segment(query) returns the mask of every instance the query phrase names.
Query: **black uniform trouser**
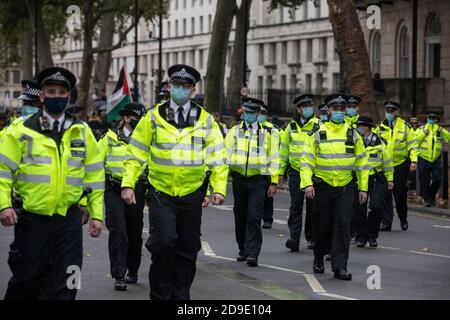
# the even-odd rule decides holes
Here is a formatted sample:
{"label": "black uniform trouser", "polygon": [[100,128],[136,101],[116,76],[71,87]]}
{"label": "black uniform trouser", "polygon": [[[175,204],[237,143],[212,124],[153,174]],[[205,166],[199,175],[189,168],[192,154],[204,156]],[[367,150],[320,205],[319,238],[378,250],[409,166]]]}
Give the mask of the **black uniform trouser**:
{"label": "black uniform trouser", "polygon": [[[290,212],[288,220],[288,225],[290,232],[290,238],[299,243],[301,237],[302,227],[302,220],[303,206],[305,197],[305,193],[300,190],[300,176],[298,171],[294,169],[290,168],[289,171],[289,190],[291,199],[290,208]],[[306,206],[305,229],[305,237],[307,241],[314,241],[314,230],[313,225],[314,221],[313,206],[314,201],[312,199],[306,198]]]}
{"label": "black uniform trouser", "polygon": [[263,213],[264,200],[269,184],[269,177],[260,175],[249,177],[245,177],[235,172],[232,172],[233,179],[232,183],[234,202],[235,231],[236,239],[241,254],[248,256],[258,256],[260,252],[262,244],[262,240],[261,220]]}
{"label": "black uniform trouser", "polygon": [[351,234],[350,232],[354,198],[354,184],[352,183],[344,187],[332,187],[323,182],[319,185],[315,185],[316,196],[315,201],[318,210],[315,219],[315,224],[316,230],[315,237],[314,260],[323,261],[324,254],[328,254],[330,235],[330,225],[334,219],[332,239],[331,255],[332,259],[331,263],[333,272],[342,269],[347,271],[347,263],[349,254],[350,240]]}
{"label": "black uniform trouser", "polygon": [[193,193],[182,197],[174,197],[161,193],[157,193],[154,188],[150,187],[147,198],[149,203],[150,236],[145,245],[151,254],[152,263],[150,267],[149,277],[150,283],[150,299],[157,300],[190,300],[190,288],[195,276],[197,255],[201,247],[201,227],[202,205],[205,195],[205,191],[200,189]]}
{"label": "black uniform trouser", "polygon": [[357,231],[357,214],[360,207],[359,200],[359,192],[358,187],[355,183],[354,188],[354,194],[353,211],[351,223],[351,237],[353,237],[356,235]]}
{"label": "black uniform trouser", "polygon": [[430,162],[420,157],[419,156],[418,163],[418,167],[420,186],[420,192],[426,203],[430,203],[435,201],[435,197],[441,186],[443,173],[441,157],[433,162]]}
{"label": "black uniform trouser", "polygon": [[392,200],[395,199],[396,209],[399,219],[403,220],[407,218],[407,213],[408,209],[407,202],[407,197],[408,189],[407,182],[409,174],[410,161],[406,161],[401,164],[394,167],[394,187],[393,191],[387,191],[387,196],[385,209],[383,212],[382,221],[384,225],[391,226],[393,221],[393,204]]}
{"label": "black uniform trouser", "polygon": [[143,184],[137,183],[135,189],[136,205],[128,205],[122,200],[120,192],[120,186],[115,187],[109,183],[106,183],[105,197],[106,217],[106,226],[109,231],[108,247],[109,252],[111,277],[116,278],[124,278],[128,269],[130,274],[137,275],[141,261],[142,247],[143,211],[145,204],[145,189]]}
{"label": "black uniform trouser", "polygon": [[264,201],[263,216],[263,221],[271,224],[273,223],[274,205],[274,198],[267,195],[268,190],[267,189]]}
{"label": "black uniform trouser", "polygon": [[370,211],[368,214],[368,201],[359,205],[356,216],[356,237],[358,241],[366,241],[370,239],[376,240],[378,237],[382,213],[386,203],[387,181],[385,177],[377,174],[379,176],[371,175],[369,178],[368,200],[370,199],[369,207]]}
{"label": "black uniform trouser", "polygon": [[82,241],[81,212],[77,206],[73,206],[68,209],[66,217],[59,215],[47,216],[26,212],[20,213],[18,222],[14,228],[14,240],[10,246],[8,262],[13,275],[9,281],[4,300],[74,300],[77,292],[75,285],[80,278],[69,266],[77,266],[81,271],[82,259]]}

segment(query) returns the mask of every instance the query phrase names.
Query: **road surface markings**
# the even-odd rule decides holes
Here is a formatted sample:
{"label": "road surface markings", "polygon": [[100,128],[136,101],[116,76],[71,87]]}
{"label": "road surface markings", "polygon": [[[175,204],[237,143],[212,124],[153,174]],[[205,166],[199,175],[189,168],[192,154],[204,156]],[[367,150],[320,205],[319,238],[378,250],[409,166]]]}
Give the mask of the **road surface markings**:
{"label": "road surface markings", "polygon": [[210,246],[208,242],[204,241],[202,241],[201,244],[202,244],[202,248],[204,252],[205,255],[207,256],[211,256],[215,257],[216,255]]}
{"label": "road surface markings", "polygon": [[303,274],[303,275],[307,281],[314,293],[323,293],[327,292],[325,290],[318,281],[316,277],[312,274]]}
{"label": "road surface markings", "polygon": [[229,205],[213,205],[215,206],[210,206],[210,208],[222,210],[228,211],[232,211],[233,210],[233,206]]}
{"label": "road surface markings", "polygon": [[273,222],[277,224],[286,225],[287,225],[287,221],[278,219],[274,219]]}
{"label": "road surface markings", "polygon": [[[429,218],[442,221],[450,221],[450,218],[446,217],[438,216],[431,214],[424,214],[414,213],[410,213],[410,215],[422,217],[427,218]],[[411,210],[413,210],[412,208]]]}
{"label": "road surface markings", "polygon": [[445,226],[443,225],[433,225],[433,227],[446,229],[450,229],[450,226],[446,225]]}
{"label": "road surface markings", "polygon": [[411,253],[423,255],[433,256],[443,258],[450,259],[450,256],[449,256],[438,254],[424,252],[412,250],[403,249],[399,248],[392,247],[378,246],[378,248],[386,249],[391,250],[399,251],[407,253]]}
{"label": "road surface markings", "polygon": [[340,295],[329,293],[323,292],[321,293],[317,293],[318,295],[330,297],[339,299],[350,300],[359,300],[357,299],[348,297]]}

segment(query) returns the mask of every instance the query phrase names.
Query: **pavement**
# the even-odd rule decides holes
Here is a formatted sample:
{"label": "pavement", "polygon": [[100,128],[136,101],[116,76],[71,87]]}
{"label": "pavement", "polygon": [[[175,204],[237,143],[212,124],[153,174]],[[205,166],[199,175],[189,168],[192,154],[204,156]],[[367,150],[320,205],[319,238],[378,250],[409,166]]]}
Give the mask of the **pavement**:
{"label": "pavement", "polygon": [[[410,208],[409,221],[410,229],[405,232],[400,229],[399,220],[395,218],[392,232],[380,232],[379,247],[375,249],[351,247],[348,269],[353,275],[353,281],[342,281],[333,279],[329,262],[325,262],[325,273],[318,275],[312,273],[313,251],[307,249],[302,235],[300,253],[291,253],[284,245],[288,235],[287,219],[290,198],[287,191],[281,189],[275,199],[274,223],[272,229],[263,230],[263,244],[258,268],[250,268],[243,262],[236,262],[235,257],[238,251],[234,236],[234,220],[232,208],[232,196],[230,188],[227,200],[223,206],[211,206],[204,210],[202,224],[202,249],[199,253],[196,276],[191,291],[192,299],[204,300],[351,300],[355,299],[372,300],[381,300],[450,299],[450,217],[420,212]],[[107,250],[108,233],[106,229],[99,239],[90,238],[85,228],[84,237],[84,255],[81,285],[77,300],[147,300],[149,296],[148,272],[150,263],[150,255],[144,247],[138,285],[129,285],[126,292],[113,291],[113,281],[109,273],[109,262]],[[13,229],[0,227],[0,297],[4,296],[8,280],[11,275],[7,262],[8,246],[13,238]],[[148,237],[148,217],[146,213],[145,217],[144,242]]]}

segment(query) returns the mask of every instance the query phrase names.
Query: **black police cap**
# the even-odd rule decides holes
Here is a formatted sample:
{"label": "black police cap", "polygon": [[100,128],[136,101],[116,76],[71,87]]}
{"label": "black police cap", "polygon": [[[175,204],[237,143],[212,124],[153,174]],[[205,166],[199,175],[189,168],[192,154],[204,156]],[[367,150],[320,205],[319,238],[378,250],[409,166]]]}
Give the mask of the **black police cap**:
{"label": "black police cap", "polygon": [[66,69],[61,67],[51,67],[43,70],[39,72],[37,76],[37,80],[41,89],[44,85],[51,84],[56,84],[61,85],[65,87],[70,91],[75,87],[76,83],[76,78],[73,73]]}
{"label": "black police cap", "polygon": [[324,100],[324,101],[328,108],[329,107],[337,105],[345,106],[347,105],[348,97],[347,95],[343,94],[330,94],[332,95],[328,95]]}
{"label": "black police cap", "polygon": [[347,101],[349,105],[359,105],[361,102],[362,101],[361,98],[355,95],[352,95],[348,96],[348,101]]}
{"label": "black police cap", "polygon": [[245,97],[247,98],[243,98],[243,110],[246,111],[251,112],[255,112],[261,110],[261,106],[262,108],[264,106],[264,102],[258,99],[249,97]]}
{"label": "black police cap", "polygon": [[373,127],[375,126],[373,119],[367,116],[359,116],[359,117],[356,124],[359,125],[361,125]]}
{"label": "black police cap", "polygon": [[133,102],[125,105],[123,109],[119,111],[119,115],[123,116],[128,115],[133,115],[139,117],[141,117],[145,115],[146,111],[145,106],[139,103],[135,103]]}
{"label": "black police cap", "polygon": [[20,100],[34,101],[39,99],[39,96],[41,91],[39,85],[36,81],[32,80],[23,80],[22,79],[21,84],[23,88],[23,92],[22,93],[18,98]]}
{"label": "black police cap", "polygon": [[305,104],[309,105],[313,103],[313,99],[312,101],[313,95],[309,94],[304,94],[297,97],[293,100],[293,103],[298,106],[299,105]]}
{"label": "black police cap", "polygon": [[441,114],[439,112],[433,111],[429,111],[425,113],[427,114],[426,115],[429,117],[434,117],[432,116],[436,117],[440,117]]}
{"label": "black police cap", "polygon": [[194,85],[200,81],[201,77],[200,73],[194,68],[190,66],[182,64],[172,65],[168,70],[168,75],[171,81],[174,80],[180,80]]}
{"label": "black police cap", "polygon": [[401,107],[400,103],[393,101],[388,101],[384,102],[384,104],[385,109],[386,108],[390,108],[399,109]]}

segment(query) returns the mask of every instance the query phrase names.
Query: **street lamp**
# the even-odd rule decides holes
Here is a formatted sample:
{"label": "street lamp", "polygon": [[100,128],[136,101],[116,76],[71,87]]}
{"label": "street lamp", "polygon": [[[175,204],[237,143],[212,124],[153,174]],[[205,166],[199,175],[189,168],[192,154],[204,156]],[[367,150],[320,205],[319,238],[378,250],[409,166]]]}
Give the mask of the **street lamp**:
{"label": "street lamp", "polygon": [[135,67],[133,72],[134,78],[134,93],[136,101],[137,101],[138,95],[138,69],[139,65],[138,58],[138,0],[135,0],[134,11],[135,34],[135,40],[134,38],[135,44]]}

